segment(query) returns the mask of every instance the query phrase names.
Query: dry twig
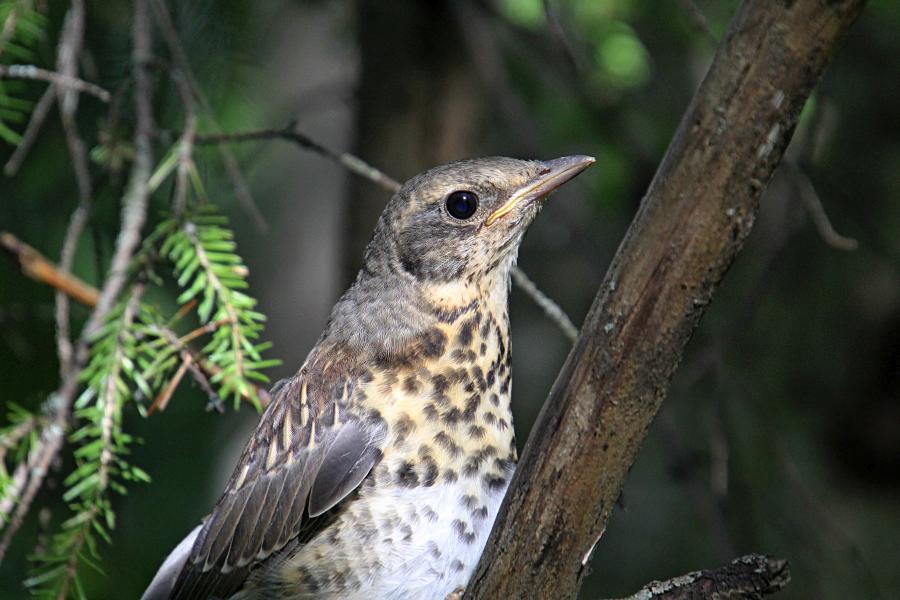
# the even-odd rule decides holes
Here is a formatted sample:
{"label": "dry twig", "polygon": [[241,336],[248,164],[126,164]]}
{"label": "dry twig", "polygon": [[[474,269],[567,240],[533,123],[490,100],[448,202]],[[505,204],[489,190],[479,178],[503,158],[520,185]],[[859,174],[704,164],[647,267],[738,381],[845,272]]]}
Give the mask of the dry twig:
{"label": "dry twig", "polygon": [[183,130],[178,143],[178,165],[176,174],[174,208],[174,213],[178,218],[183,214],[187,206],[188,182],[193,162],[192,156],[196,134],[197,119],[193,96],[187,83],[180,73],[175,73],[173,79],[179,92],[185,113]]}
{"label": "dry twig", "polygon": [[[72,299],[89,308],[96,307],[100,291],[73,275],[60,271],[58,267],[37,251],[8,232],[0,232],[0,246],[8,251],[22,266],[23,274],[35,280],[46,284],[67,295]],[[181,337],[167,327],[160,330],[161,335],[177,348],[183,362],[188,362],[188,368],[197,382],[211,399],[216,396],[209,383],[209,379],[220,374],[220,369],[215,365],[205,360],[196,350],[189,346],[189,342],[204,334],[212,332],[216,328],[229,322],[224,320],[219,320],[194,329]],[[266,389],[260,386],[255,386],[254,391],[262,406],[267,406],[269,399],[269,395]],[[197,303],[196,302],[184,304],[172,320],[176,321]],[[250,403],[251,394],[244,394],[243,398]]]}
{"label": "dry twig", "polygon": [[578,330],[561,307],[540,290],[536,285],[521,268],[514,267],[511,272],[512,278],[515,284],[523,291],[542,309],[545,314],[552,322],[556,323],[568,339],[573,343],[577,340]]}
{"label": "dry twig", "polygon": [[111,98],[110,92],[100,86],[66,74],[50,71],[31,65],[13,64],[15,65],[0,65],[0,78],[34,80],[48,82],[59,88],[92,95],[103,102],[109,102]]}
{"label": "dry twig", "polygon": [[[163,0],[150,0],[158,26],[177,67],[183,76],[193,96],[197,101],[202,109],[208,114],[215,127],[221,129],[216,119],[210,103],[196,80],[172,19]],[[220,146],[218,149],[227,173],[240,203],[253,220],[258,231],[263,232],[267,231],[268,227],[266,220],[254,201],[233,153],[227,146]]]}
{"label": "dry twig", "polygon": [[4,174],[11,177],[17,173],[21,165],[37,138],[39,132],[56,99],[56,89],[51,84],[40,98],[32,112],[20,142],[4,166]]}
{"label": "dry twig", "polygon": [[134,135],[135,156],[128,184],[122,202],[121,226],[108,275],[102,287],[99,300],[84,329],[83,337],[89,337],[103,321],[114,303],[126,281],[129,263],[141,240],[141,230],[145,222],[149,194],[148,183],[153,167],[153,153],[151,139],[153,128],[151,81],[147,68],[150,62],[152,44],[146,0],[135,0],[135,13],[133,19],[133,31],[134,45],[132,55],[135,80],[135,103],[137,124]]}
{"label": "dry twig", "polygon": [[819,235],[826,244],[835,249],[845,251],[854,251],[859,247],[856,239],[839,234],[833,227],[822,202],[809,176],[796,165],[790,164],[795,173],[794,182],[798,189],[800,197]]}
{"label": "dry twig", "polygon": [[292,122],[280,129],[264,129],[247,132],[207,134],[197,136],[196,143],[200,145],[215,145],[251,141],[261,141],[277,139],[281,139],[292,142],[304,149],[309,150],[341,165],[353,173],[378,185],[387,191],[394,193],[401,188],[401,183],[354,155],[346,152],[337,152],[319,143],[297,129],[296,122]]}
{"label": "dry twig", "polygon": [[99,297],[99,290],[85,283],[78,278],[60,269],[36,250],[18,239],[9,232],[0,232],[0,246],[16,259],[25,275],[48,285],[89,308],[95,306]]}
{"label": "dry twig", "polygon": [[[88,164],[87,151],[79,133],[75,117],[78,104],[78,90],[67,90],[57,83],[56,87],[61,120],[73,166],[79,193],[79,203],[71,215],[64,239],[59,268],[64,273],[71,271],[79,240],[89,216],[93,193]],[[72,6],[67,14],[57,55],[57,68],[63,78],[75,79],[84,36],[84,6],[82,0],[73,0]],[[73,368],[73,351],[70,332],[68,296],[58,291],[55,297],[55,313],[57,348],[61,380]]]}

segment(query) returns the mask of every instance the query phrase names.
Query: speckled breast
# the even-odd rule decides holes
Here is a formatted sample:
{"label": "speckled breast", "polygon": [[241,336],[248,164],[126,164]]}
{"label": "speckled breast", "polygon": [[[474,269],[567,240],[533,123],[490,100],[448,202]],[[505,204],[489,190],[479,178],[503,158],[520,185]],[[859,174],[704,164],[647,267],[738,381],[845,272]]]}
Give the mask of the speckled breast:
{"label": "speckled breast", "polygon": [[357,406],[366,406],[371,418],[382,418],[389,427],[383,457],[335,522],[285,560],[281,568],[282,598],[442,598],[468,582],[482,552],[515,465],[516,453],[510,406],[511,377],[507,316],[473,306],[447,318],[429,331],[429,349],[424,355],[371,370],[360,379],[354,393]]}

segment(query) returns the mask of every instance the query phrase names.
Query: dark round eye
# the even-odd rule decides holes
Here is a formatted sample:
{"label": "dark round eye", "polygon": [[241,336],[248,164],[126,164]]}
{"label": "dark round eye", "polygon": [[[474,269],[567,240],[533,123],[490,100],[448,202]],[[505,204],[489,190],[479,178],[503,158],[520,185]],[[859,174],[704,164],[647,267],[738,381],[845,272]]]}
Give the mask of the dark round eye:
{"label": "dark round eye", "polygon": [[456,191],[447,196],[446,205],[448,213],[455,218],[462,220],[470,218],[476,211],[478,207],[478,198],[475,193],[467,191]]}

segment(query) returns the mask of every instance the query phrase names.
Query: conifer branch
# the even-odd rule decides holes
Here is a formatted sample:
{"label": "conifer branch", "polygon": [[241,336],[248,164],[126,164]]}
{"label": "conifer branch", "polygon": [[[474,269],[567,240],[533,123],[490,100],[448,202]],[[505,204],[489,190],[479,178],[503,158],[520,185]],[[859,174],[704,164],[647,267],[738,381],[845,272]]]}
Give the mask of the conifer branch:
{"label": "conifer branch", "polygon": [[99,558],[96,535],[110,543],[109,531],[114,527],[115,518],[110,499],[110,491],[124,493],[123,481],[150,481],[146,473],[127,463],[128,445],[133,439],[122,431],[122,411],[130,396],[128,378],[134,376],[133,357],[136,342],[133,328],[139,309],[145,285],[140,283],[133,286],[127,299],[111,311],[108,320],[97,332],[91,351],[91,360],[81,376],[88,386],[76,403],[76,416],[83,424],[70,438],[81,446],[75,451],[76,468],[65,480],[66,490],[63,496],[75,514],[63,523],[61,531],[54,536],[49,549],[35,558],[38,566],[25,584],[39,595],[64,600],[73,590],[79,598],[84,596],[79,579],[79,569],[82,564],[98,569],[96,562]]}

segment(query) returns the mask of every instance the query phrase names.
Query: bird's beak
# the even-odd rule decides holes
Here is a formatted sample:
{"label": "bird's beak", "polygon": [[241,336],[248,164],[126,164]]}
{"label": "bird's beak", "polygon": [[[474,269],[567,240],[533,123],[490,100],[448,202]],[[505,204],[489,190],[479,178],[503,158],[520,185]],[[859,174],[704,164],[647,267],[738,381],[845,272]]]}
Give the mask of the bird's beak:
{"label": "bird's beak", "polygon": [[514,191],[505,203],[490,213],[484,223],[488,226],[515,209],[518,205],[531,202],[545,197],[588,167],[596,161],[594,157],[582,155],[574,155],[541,162],[542,167],[538,176],[522,187]]}

